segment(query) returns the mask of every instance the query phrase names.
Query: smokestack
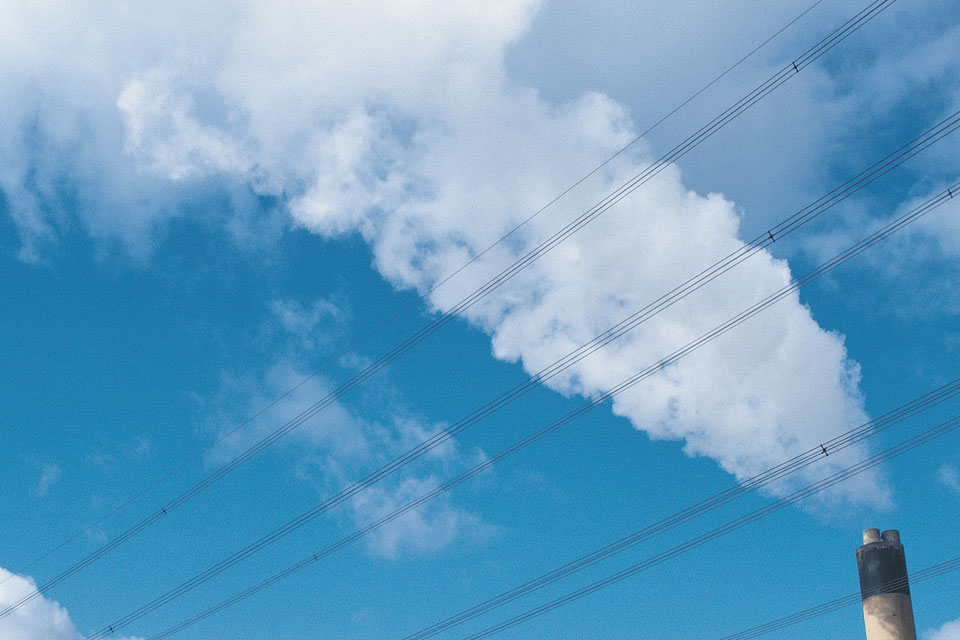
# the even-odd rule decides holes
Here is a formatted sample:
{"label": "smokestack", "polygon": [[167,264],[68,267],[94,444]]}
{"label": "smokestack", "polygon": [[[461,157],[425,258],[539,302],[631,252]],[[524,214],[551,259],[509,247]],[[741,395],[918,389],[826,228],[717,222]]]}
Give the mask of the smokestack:
{"label": "smokestack", "polygon": [[876,528],[863,530],[863,544],[856,552],[867,640],[917,640],[903,547],[897,530],[887,530],[882,533]]}

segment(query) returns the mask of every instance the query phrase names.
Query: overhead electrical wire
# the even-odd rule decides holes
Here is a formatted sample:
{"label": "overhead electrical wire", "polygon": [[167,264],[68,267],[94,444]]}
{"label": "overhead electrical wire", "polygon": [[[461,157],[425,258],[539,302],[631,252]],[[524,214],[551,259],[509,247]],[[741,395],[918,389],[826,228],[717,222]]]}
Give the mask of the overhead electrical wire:
{"label": "overhead electrical wire", "polygon": [[[378,470],[286,524],[267,537],[273,541],[290,528],[297,528],[345,500],[372,483],[382,478],[415,459],[535,388],[607,344],[623,335],[654,315],[720,275],[722,271],[711,268],[701,274],[705,276],[692,279],[669,294],[627,318],[573,352],[525,380],[503,394]],[[789,218],[794,224],[785,227],[780,236],[793,231],[904,161],[960,127],[960,112],[957,112],[865,170],[855,177]],[[731,269],[736,264],[725,259],[716,264],[725,266],[723,271]],[[739,257],[738,262],[750,256],[735,252],[732,256]],[[763,247],[753,247],[753,254]]]}
{"label": "overhead electrical wire", "polygon": [[[749,256],[736,251],[737,262],[722,260],[716,265],[725,265],[723,270],[711,268],[704,272],[704,277],[693,278],[673,291],[674,295],[667,295],[637,312],[561,359],[525,380],[437,434],[312,508],[191,580],[208,579],[300,527],[350,498],[368,486],[384,478],[509,404],[639,325],[651,317],[707,283]],[[954,116],[936,125],[828,194],[803,210],[804,216],[793,215],[787,219],[796,222],[783,230],[781,235],[795,231],[828,208],[838,203],[873,180],[960,127],[960,110]],[[178,588],[188,589],[193,587],[185,583]],[[758,252],[760,248],[754,247],[752,253]]]}
{"label": "overhead electrical wire", "polygon": [[[834,612],[849,606],[860,604],[864,594],[857,592],[821,604],[742,631],[728,636],[724,636],[721,640],[746,640],[758,637],[818,617]],[[881,593],[889,593],[906,586],[918,584],[960,569],[960,557],[956,557],[912,573],[907,577],[887,581],[866,595]]]}
{"label": "overhead electrical wire", "polygon": [[[313,554],[253,587],[191,619],[198,621],[302,569],[458,485],[600,405],[737,326],[812,281],[822,276],[935,209],[952,198],[952,189],[960,188],[958,183],[889,223],[836,257],[776,292],[675,352],[587,402],[578,408],[461,474],[358,531],[317,553]],[[309,521],[302,517],[292,521],[134,611],[115,621],[90,638],[96,640],[105,637],[184,594]],[[956,395],[957,386],[950,386],[944,390]],[[822,446],[813,450],[819,452]]]}
{"label": "overhead electrical wire", "polygon": [[457,304],[372,363],[355,376],[203,479],[87,556],[19,600],[0,611],[0,620],[79,571],[173,511],[267,448],[312,417],[373,376],[407,351],[427,338],[596,218],[723,127],[859,29],[897,0],[874,0],[868,6],[835,30],[781,71],[641,172],[599,203],[567,225]]}
{"label": "overhead electrical wire", "polygon": [[630,566],[595,582],[476,633],[466,636],[461,640],[479,640],[492,636],[584,597],[701,546],[720,537],[781,510],[785,507],[817,494],[847,479],[870,469],[880,464],[960,428],[960,415],[948,421],[924,431],[919,434],[793,493],[785,497],[643,561]]}
{"label": "overhead electrical wire", "polygon": [[651,539],[796,472],[836,452],[859,442],[936,406],[960,393],[960,377],[844,434],[823,442],[796,456],[686,508],[581,556],[537,577],[444,619],[405,637],[401,640],[423,640],[434,636],[507,604]]}
{"label": "overhead electrical wire", "polygon": [[[721,527],[629,568],[505,622],[468,637],[463,640],[475,640],[492,635],[626,578],[699,546],[713,539],[781,509],[787,505],[824,490],[839,482],[879,464],[893,457],[960,427],[960,416],[922,433],[825,479]],[[153,636],[149,636],[147,640],[162,640],[210,616],[231,606],[315,562],[312,558],[307,558],[259,583]]]}
{"label": "overhead electrical wire", "polygon": [[[371,484],[383,478],[426,453],[467,428],[488,417],[514,400],[524,395],[651,317],[650,313],[637,312],[603,334],[499,396],[390,463],[298,516],[157,599],[168,601],[192,589],[287,535],[340,504]],[[826,209],[841,201],[866,184],[923,148],[960,127],[960,111],[954,117],[939,124],[831,192],[833,199],[822,198],[807,208],[807,216],[784,232],[792,232]],[[655,309],[661,311],[681,298],[674,296],[660,299],[661,305]],[[710,280],[704,279],[680,292],[684,297]],[[720,272],[713,272],[710,279],[717,277]],[[119,620],[112,626],[119,628]],[[732,263],[725,270],[732,268]]]}
{"label": "overhead electrical wire", "polygon": [[657,128],[729,74],[821,4],[825,0],[816,0],[766,39],[664,115],[603,161],[581,177],[544,205],[513,227],[491,244],[471,257],[459,267],[433,285],[429,289],[380,323],[377,327],[352,343],[342,351],[278,396],[177,466],[91,523],[46,551],[0,581],[1,585],[16,574],[21,574],[138,500],[184,469],[244,427],[248,425],[332,365],[354,351],[395,321],[425,301],[429,296],[534,220]]}
{"label": "overhead electrical wire", "polygon": [[[807,451],[768,470],[628,536],[574,561],[538,580],[537,584],[521,593],[513,592],[514,597],[502,600],[495,605],[501,605],[650,539],[745,495],[786,477],[824,458],[822,451],[826,448],[833,454],[860,442],[942,403],[960,394],[960,377],[950,383],[930,392],[844,434],[818,444]],[[481,468],[473,469],[441,486],[305,559],[306,564],[297,562],[295,572],[323,558],[413,510],[468,478],[481,472],[503,458],[499,458]],[[106,627],[109,633],[100,632],[88,640],[98,640],[158,608],[183,593],[173,594],[168,592],[171,597],[156,600]],[[430,637],[479,615],[471,611],[474,615],[458,620],[453,624],[439,624],[408,638]],[[275,576],[270,579],[271,584],[276,581]],[[497,607],[487,607],[485,612]]]}

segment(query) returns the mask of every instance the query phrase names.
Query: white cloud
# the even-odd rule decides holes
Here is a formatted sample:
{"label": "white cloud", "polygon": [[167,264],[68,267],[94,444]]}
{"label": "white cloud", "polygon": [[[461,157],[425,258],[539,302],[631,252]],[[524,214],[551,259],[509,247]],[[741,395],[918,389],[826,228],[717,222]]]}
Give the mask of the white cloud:
{"label": "white cloud", "polygon": [[[67,611],[58,603],[43,597],[39,597],[0,620],[0,638],[7,640],[82,640],[84,636],[78,632],[71,620]],[[36,590],[36,585],[32,578],[16,575],[0,567],[0,608],[4,608],[18,601],[23,597]],[[133,636],[116,640],[137,640]]]}
{"label": "white cloud", "polygon": [[955,493],[960,494],[960,475],[954,467],[947,465],[942,465],[937,472],[937,478],[940,483]]}
{"label": "white cloud", "polygon": [[960,640],[960,619],[947,622],[938,629],[925,631],[922,635],[923,640]]}
{"label": "white cloud", "polygon": [[59,465],[55,463],[44,463],[36,465],[41,473],[33,492],[36,497],[41,498],[45,497],[50,488],[59,481],[62,475],[62,471]]}
{"label": "white cloud", "polygon": [[[856,274],[855,279],[866,279],[877,284],[876,291],[867,289],[857,294],[865,297],[861,304],[868,305],[867,298],[884,308],[882,313],[894,313],[905,321],[915,321],[921,318],[940,318],[960,315],[960,292],[953,284],[960,276],[960,268],[956,259],[960,254],[960,225],[957,221],[960,213],[960,198],[944,198],[942,204],[883,242],[879,251],[868,251],[844,268]],[[842,223],[823,233],[810,234],[809,243],[818,260],[825,260],[849,245],[946,191],[948,183],[938,182],[934,188],[924,190],[923,195],[908,199],[893,210],[885,211],[882,217],[868,210],[848,211]],[[943,336],[943,345],[948,349],[953,347],[951,334]],[[946,148],[956,147],[946,140]]]}
{"label": "white cloud", "polygon": [[[292,300],[277,300],[270,305],[272,317],[264,331],[275,333],[282,353],[299,354],[280,357],[258,374],[224,375],[222,388],[204,410],[206,427],[212,434],[223,434],[288,391],[295,390],[214,448],[208,455],[209,463],[222,464],[294,419],[337,388],[325,375],[312,375],[304,365],[306,354],[315,354],[317,345],[329,346],[323,332],[341,333],[349,315],[329,300],[318,300],[306,305]],[[445,425],[431,424],[413,415],[388,393],[383,397],[369,396],[348,405],[337,400],[289,433],[279,447],[295,456],[293,476],[314,486],[321,498],[328,497],[443,429]],[[435,551],[460,540],[481,541],[491,529],[477,516],[457,506],[448,496],[443,496],[375,531],[367,542],[368,549],[377,556],[391,557]],[[461,452],[455,439],[449,439],[392,477],[386,478],[348,503],[346,521],[355,526],[364,526],[435,487],[444,478],[484,459],[480,450]],[[390,387],[389,376],[379,376],[376,385],[381,391]]]}
{"label": "white cloud", "polygon": [[[459,540],[475,543],[484,541],[495,535],[496,529],[485,523],[475,514],[451,506],[449,496],[440,496],[434,500],[406,513],[371,533],[366,539],[367,547],[376,555],[390,559],[402,554],[419,554],[437,551]],[[390,514],[400,507],[436,488],[442,480],[433,476],[422,478],[408,478],[389,488],[377,486],[360,493],[353,499],[351,504],[357,524],[361,527]]]}
{"label": "white cloud", "polygon": [[[957,12],[934,0],[919,0],[909,3],[895,3],[853,37],[731,124],[724,132],[681,161],[686,183],[702,192],[721,191],[745,210],[744,225],[751,238],[784,216],[783,206],[816,198],[840,175],[857,170],[900,143],[900,132],[930,124],[952,110],[940,101],[960,87],[960,77],[949,62],[960,41]],[[789,1],[766,2],[760,14],[748,3],[733,5],[685,0],[650,0],[639,4],[600,0],[591,4],[548,2],[534,19],[530,34],[509,50],[507,63],[517,76],[553,99],[569,99],[587,90],[602,90],[630,108],[641,130],[656,121],[812,3]],[[741,97],[746,87],[756,86],[863,6],[855,3],[824,2],[651,134],[659,148],[672,145]],[[953,165],[937,158],[937,148],[912,162],[914,175],[923,180]],[[938,150],[955,156],[956,145],[944,145]],[[794,250],[790,245],[777,247],[779,252]]]}
{"label": "white cloud", "polygon": [[124,115],[127,129],[126,148],[143,167],[177,181],[213,172],[246,173],[248,166],[241,152],[228,136],[214,128],[199,123],[193,116],[195,105],[191,95],[171,95],[164,90],[173,81],[161,68],[133,80],[126,85],[117,101],[117,105]]}
{"label": "white cloud", "polygon": [[[211,400],[212,408],[206,416],[207,429],[215,436],[221,436],[297,385],[297,390],[278,401],[255,420],[227,438],[208,454],[209,462],[219,464],[234,457],[281,426],[295,420],[317,401],[327,396],[335,388],[328,378],[319,375],[310,377],[310,371],[299,367],[295,363],[285,360],[272,363],[260,376],[246,374],[241,376],[224,373],[220,392]],[[294,446],[320,447],[345,460],[364,460],[371,454],[363,422],[341,403],[335,402],[290,433],[283,441]]]}
{"label": "white cloud", "polygon": [[[118,227],[127,238],[144,237],[204,180],[284,200],[295,223],[327,237],[358,233],[372,246],[376,269],[398,287],[426,290],[637,134],[626,107],[607,96],[589,91],[555,104],[508,77],[503,60],[528,27],[539,2],[447,2],[424,0],[416,5],[283,3],[210,4],[201,11],[175,3],[140,14],[115,16],[95,3],[71,5],[69,11],[41,15],[19,6],[2,36],[31,36],[58,40],[52,52],[13,56],[5,104],[30,104],[6,120],[0,135],[16,138],[38,117],[45,150],[23,156],[24,140],[17,138],[0,162],[0,184],[21,227],[27,258],[58,224],[41,203],[55,196],[58,173],[69,167],[92,234]],[[741,478],[865,420],[857,364],[847,357],[842,336],[820,327],[796,296],[618,398],[612,409],[655,438],[684,439],[689,454],[709,456]],[[678,169],[669,169],[472,310],[467,319],[491,335],[495,357],[517,361],[532,373],[720,257],[742,246],[738,208],[721,195],[690,192]],[[560,393],[593,396],[790,281],[789,266],[764,253],[549,384]],[[655,152],[640,144],[430,299],[436,310],[447,310],[463,295],[644,166]],[[353,417],[334,407],[303,434],[329,446],[364,449],[351,426]],[[875,475],[846,487],[847,496],[884,503],[887,494],[865,488],[879,481]],[[299,377],[298,367],[279,364],[268,373],[267,387],[279,390]],[[323,394],[329,384],[317,378],[303,392]],[[850,458],[837,454],[823,463],[833,469]],[[34,90],[54,100],[22,102]],[[297,410],[286,400],[276,409],[279,416]],[[38,104],[56,105],[49,119]],[[127,203],[152,203],[126,211]],[[79,148],[84,163],[70,158]]]}
{"label": "white cloud", "polygon": [[[944,257],[954,264],[960,255],[960,223],[958,219],[960,211],[960,204],[956,199],[945,204],[934,214],[925,217],[919,221],[912,235],[924,237],[930,244],[938,248]],[[928,198],[943,191],[943,187],[933,191]],[[908,206],[915,206],[920,203],[918,198],[908,204]]]}
{"label": "white cloud", "polygon": [[[317,487],[318,497],[328,497],[359,479],[373,468],[381,465],[441,430],[444,425],[429,425],[391,406],[381,406],[377,420],[365,420],[340,402],[336,401],[285,437],[283,447],[297,456],[293,475]],[[447,496],[440,496],[419,509],[406,514],[370,535],[366,545],[376,556],[391,557],[436,551],[458,540],[477,541],[484,540],[492,529],[478,516],[459,507]],[[460,452],[455,440],[448,440],[397,474],[382,480],[347,503],[350,522],[361,528],[437,486],[441,479],[483,460],[482,451]],[[260,384],[253,379],[232,380],[214,404],[225,409],[211,418],[220,429],[235,424],[308,377],[309,373],[286,361],[270,366]],[[318,376],[312,378],[273,408],[226,440],[209,454],[210,463],[219,464],[232,458],[300,414],[334,388],[326,379]]]}
{"label": "white cloud", "polygon": [[319,299],[306,306],[295,300],[275,300],[269,306],[280,328],[296,340],[298,349],[313,352],[320,347],[329,347],[336,344],[342,337],[343,330],[348,318],[348,314],[332,302],[324,299]]}

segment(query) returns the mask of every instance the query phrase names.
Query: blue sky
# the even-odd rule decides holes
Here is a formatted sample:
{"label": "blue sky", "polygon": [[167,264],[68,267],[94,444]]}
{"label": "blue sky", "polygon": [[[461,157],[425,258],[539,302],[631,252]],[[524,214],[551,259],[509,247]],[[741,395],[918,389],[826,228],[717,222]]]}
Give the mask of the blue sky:
{"label": "blue sky", "polygon": [[[248,2],[146,6],[96,3],[11,7],[0,31],[0,95],[7,113],[0,123],[0,386],[0,496],[0,605],[7,606],[119,535],[335,389],[634,175],[863,7],[826,0],[721,81],[451,281],[435,286],[813,3],[567,3],[545,2],[421,2],[401,8]],[[842,44],[459,318],[224,479],[95,563],[0,621],[0,636],[25,640],[87,637],[293,518],[501,394],[960,109],[960,11],[931,0],[899,0]],[[960,346],[960,208],[950,201],[894,237],[699,351],[423,507],[175,638],[401,638],[672,513],[954,379]],[[952,534],[960,521],[960,454],[955,433],[714,542],[502,634],[504,638],[719,637],[857,590],[854,551],[865,527],[900,528],[912,570],[957,556]],[[948,137],[842,204],[561,375],[261,552],[111,636],[146,639],[308,556],[473,466],[694,339],[958,180],[956,137]],[[791,477],[442,635],[459,639],[669,549],[959,413],[955,399]],[[950,574],[913,588],[917,626],[929,640],[960,638],[960,580]],[[778,635],[848,638],[864,632],[855,606]],[[97,521],[240,425],[238,430],[132,504]],[[247,419],[316,371],[320,371],[253,421]],[[82,535],[34,565],[32,561],[83,529]]]}

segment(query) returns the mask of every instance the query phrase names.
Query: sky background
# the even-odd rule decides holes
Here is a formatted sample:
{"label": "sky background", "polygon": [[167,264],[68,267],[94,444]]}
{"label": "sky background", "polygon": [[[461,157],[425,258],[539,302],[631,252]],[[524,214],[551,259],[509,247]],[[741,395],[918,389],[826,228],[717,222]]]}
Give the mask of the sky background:
{"label": "sky background", "polygon": [[[0,31],[0,390],[0,498],[0,605],[8,605],[81,559],[229,461],[424,326],[786,65],[867,3],[824,0],[753,56],[456,277],[431,289],[804,11],[812,2],[424,2],[387,6],[363,1],[331,8],[327,3],[4,3]],[[466,313],[214,486],[0,624],[2,638],[73,640],[89,635],[291,519],[535,373],[960,109],[960,8],[932,0],[900,0],[854,35]],[[960,206],[951,201],[884,243],[698,351],[418,510],[174,638],[401,638],[670,514],[954,379],[960,347]],[[864,527],[900,528],[911,571],[960,555],[953,533],[960,522],[960,435],[945,436],[814,498],[500,635],[505,638],[717,638],[858,590],[854,550]],[[112,637],[147,638],[294,563],[481,462],[721,323],[960,178],[957,138],[953,135],[606,348],[380,483]],[[462,638],[672,547],[960,413],[956,399],[810,468],[443,635]],[[917,626],[925,640],[960,639],[960,578],[948,575],[912,588]],[[862,638],[862,614],[852,607],[769,637]],[[202,451],[198,459],[113,516],[98,520]],[[318,370],[291,394],[250,422],[250,417]],[[84,529],[82,534],[37,564],[31,562]]]}

